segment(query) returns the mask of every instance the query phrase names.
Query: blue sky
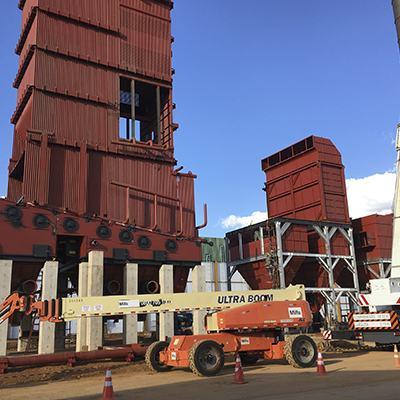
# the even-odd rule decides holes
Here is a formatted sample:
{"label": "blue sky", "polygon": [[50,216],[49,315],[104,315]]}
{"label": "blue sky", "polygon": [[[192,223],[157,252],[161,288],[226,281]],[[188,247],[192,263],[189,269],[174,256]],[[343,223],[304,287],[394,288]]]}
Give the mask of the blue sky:
{"label": "blue sky", "polygon": [[[331,138],[342,152],[347,177],[360,184],[361,179],[379,174],[377,179],[393,168],[395,158],[393,141],[395,125],[400,119],[400,78],[399,55],[390,0],[337,0],[330,2],[319,0],[201,0],[177,0],[173,14],[175,83],[176,121],[181,125],[176,137],[176,156],[180,164],[197,174],[196,195],[199,223],[202,219],[202,202],[209,203],[209,226],[202,234],[222,235],[225,230],[220,221],[230,215],[247,216],[256,211],[265,211],[264,178],[259,162],[262,158],[310,134],[314,134]],[[11,151],[12,129],[9,120],[15,106],[15,92],[11,85],[16,73],[17,58],[14,51],[20,28],[20,13],[16,6],[17,1],[5,1],[0,16],[0,152],[0,195],[6,193],[7,167]],[[392,175],[389,181],[368,181],[375,196],[379,183],[384,189],[393,182]],[[391,190],[384,196],[391,198]]]}

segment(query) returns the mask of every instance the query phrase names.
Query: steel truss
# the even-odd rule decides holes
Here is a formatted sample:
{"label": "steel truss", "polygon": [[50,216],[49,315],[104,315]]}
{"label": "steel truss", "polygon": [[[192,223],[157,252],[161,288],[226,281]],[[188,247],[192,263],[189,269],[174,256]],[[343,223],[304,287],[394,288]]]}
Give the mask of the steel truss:
{"label": "steel truss", "polygon": [[[359,284],[352,226],[347,224],[340,224],[283,218],[274,218],[254,226],[255,228],[259,227],[259,239],[261,242],[261,255],[245,259],[243,257],[243,245],[240,230],[238,234],[240,260],[230,261],[228,246],[227,245],[228,257],[228,284],[240,265],[264,260],[268,263],[271,259],[271,254],[266,252],[264,246],[264,227],[268,230],[274,228],[276,243],[276,249],[274,249],[279,277],[279,287],[284,289],[287,285],[285,278],[285,270],[290,264],[294,257],[303,257],[317,260],[322,267],[328,274],[329,282],[329,287],[306,287],[306,292],[311,293],[320,293],[325,299],[331,316],[334,321],[338,321],[338,304],[342,296],[347,296],[351,302],[355,310],[359,308],[357,299],[359,292]],[[286,251],[283,246],[285,234],[292,225],[302,226],[306,226],[308,230],[316,232],[324,242],[325,246],[325,252],[320,254],[318,253],[307,253]],[[335,281],[334,271],[340,261],[343,261],[346,268],[352,274],[353,282],[353,287],[343,288]],[[337,234],[342,235],[346,240],[348,247],[348,255],[342,255],[332,254],[331,244],[333,237]],[[388,273],[386,268],[384,274]]]}

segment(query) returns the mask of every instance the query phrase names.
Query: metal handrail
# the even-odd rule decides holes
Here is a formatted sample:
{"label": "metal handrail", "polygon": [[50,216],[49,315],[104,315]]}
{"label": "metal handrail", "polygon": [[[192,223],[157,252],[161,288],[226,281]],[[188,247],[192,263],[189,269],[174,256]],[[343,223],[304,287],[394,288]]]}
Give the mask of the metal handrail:
{"label": "metal handrail", "polygon": [[129,223],[130,217],[130,194],[131,190],[135,191],[152,196],[154,200],[154,222],[151,230],[156,230],[158,227],[158,200],[159,198],[175,202],[177,203],[179,210],[179,229],[176,233],[179,237],[183,232],[183,209],[182,202],[179,198],[175,198],[139,188],[135,186],[122,183],[116,181],[112,181],[111,184],[118,187],[124,188],[126,191],[126,202],[125,207],[126,219],[126,223]]}

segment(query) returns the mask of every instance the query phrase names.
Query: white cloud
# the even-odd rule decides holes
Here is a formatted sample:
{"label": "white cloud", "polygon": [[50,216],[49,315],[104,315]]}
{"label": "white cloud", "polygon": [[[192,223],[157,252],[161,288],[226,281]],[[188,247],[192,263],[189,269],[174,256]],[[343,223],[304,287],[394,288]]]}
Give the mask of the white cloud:
{"label": "white cloud", "polygon": [[[390,172],[386,172],[381,174],[376,174],[362,178],[352,178],[346,180],[348,200],[350,216],[356,218],[372,214],[387,214],[392,212],[392,207],[396,180],[395,173]],[[243,216],[231,215],[221,220],[221,224],[223,228],[232,230],[267,220],[267,212],[257,211],[248,216]]]}
{"label": "white cloud", "polygon": [[267,219],[267,212],[255,211],[251,215],[247,216],[241,216],[231,215],[223,219],[221,222],[222,227],[228,229],[236,229],[261,222]]}
{"label": "white cloud", "polygon": [[356,179],[347,179],[346,182],[350,217],[357,218],[368,215],[377,213],[380,214],[387,214],[392,212],[392,207],[394,195],[396,177],[394,172],[387,172],[380,174],[376,174],[362,178]]}

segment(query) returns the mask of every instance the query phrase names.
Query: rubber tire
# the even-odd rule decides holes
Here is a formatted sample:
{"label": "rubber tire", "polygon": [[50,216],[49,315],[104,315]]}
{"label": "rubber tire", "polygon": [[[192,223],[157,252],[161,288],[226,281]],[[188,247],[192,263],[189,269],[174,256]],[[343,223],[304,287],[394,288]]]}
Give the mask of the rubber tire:
{"label": "rubber tire", "polygon": [[241,359],[242,365],[246,366],[247,365],[253,365],[257,363],[260,358],[259,355],[255,354],[251,354],[244,352],[240,352],[239,354]]}
{"label": "rubber tire", "polygon": [[[289,364],[296,368],[309,368],[315,366],[318,355],[318,350],[316,345],[313,339],[306,335],[300,335],[296,336],[286,336],[285,341],[284,351],[285,357]],[[297,347],[304,341],[308,342],[312,346],[313,350],[313,356],[311,360],[306,363],[301,360],[297,355],[296,351]]]}
{"label": "rubber tire", "polygon": [[172,369],[172,367],[164,364],[160,364],[158,357],[160,352],[166,349],[169,345],[169,343],[164,341],[159,341],[151,344],[148,348],[145,355],[145,360],[147,367],[151,370],[155,372],[164,372],[168,371]]}
{"label": "rubber tire", "polygon": [[[221,371],[224,366],[225,361],[225,357],[224,352],[222,348],[217,342],[210,340],[203,340],[194,344],[190,350],[189,355],[189,366],[194,374],[202,377],[204,376],[208,377],[217,375]],[[207,369],[201,364],[200,360],[202,353],[208,346],[215,349],[217,353],[217,363],[215,367],[211,369]]]}

